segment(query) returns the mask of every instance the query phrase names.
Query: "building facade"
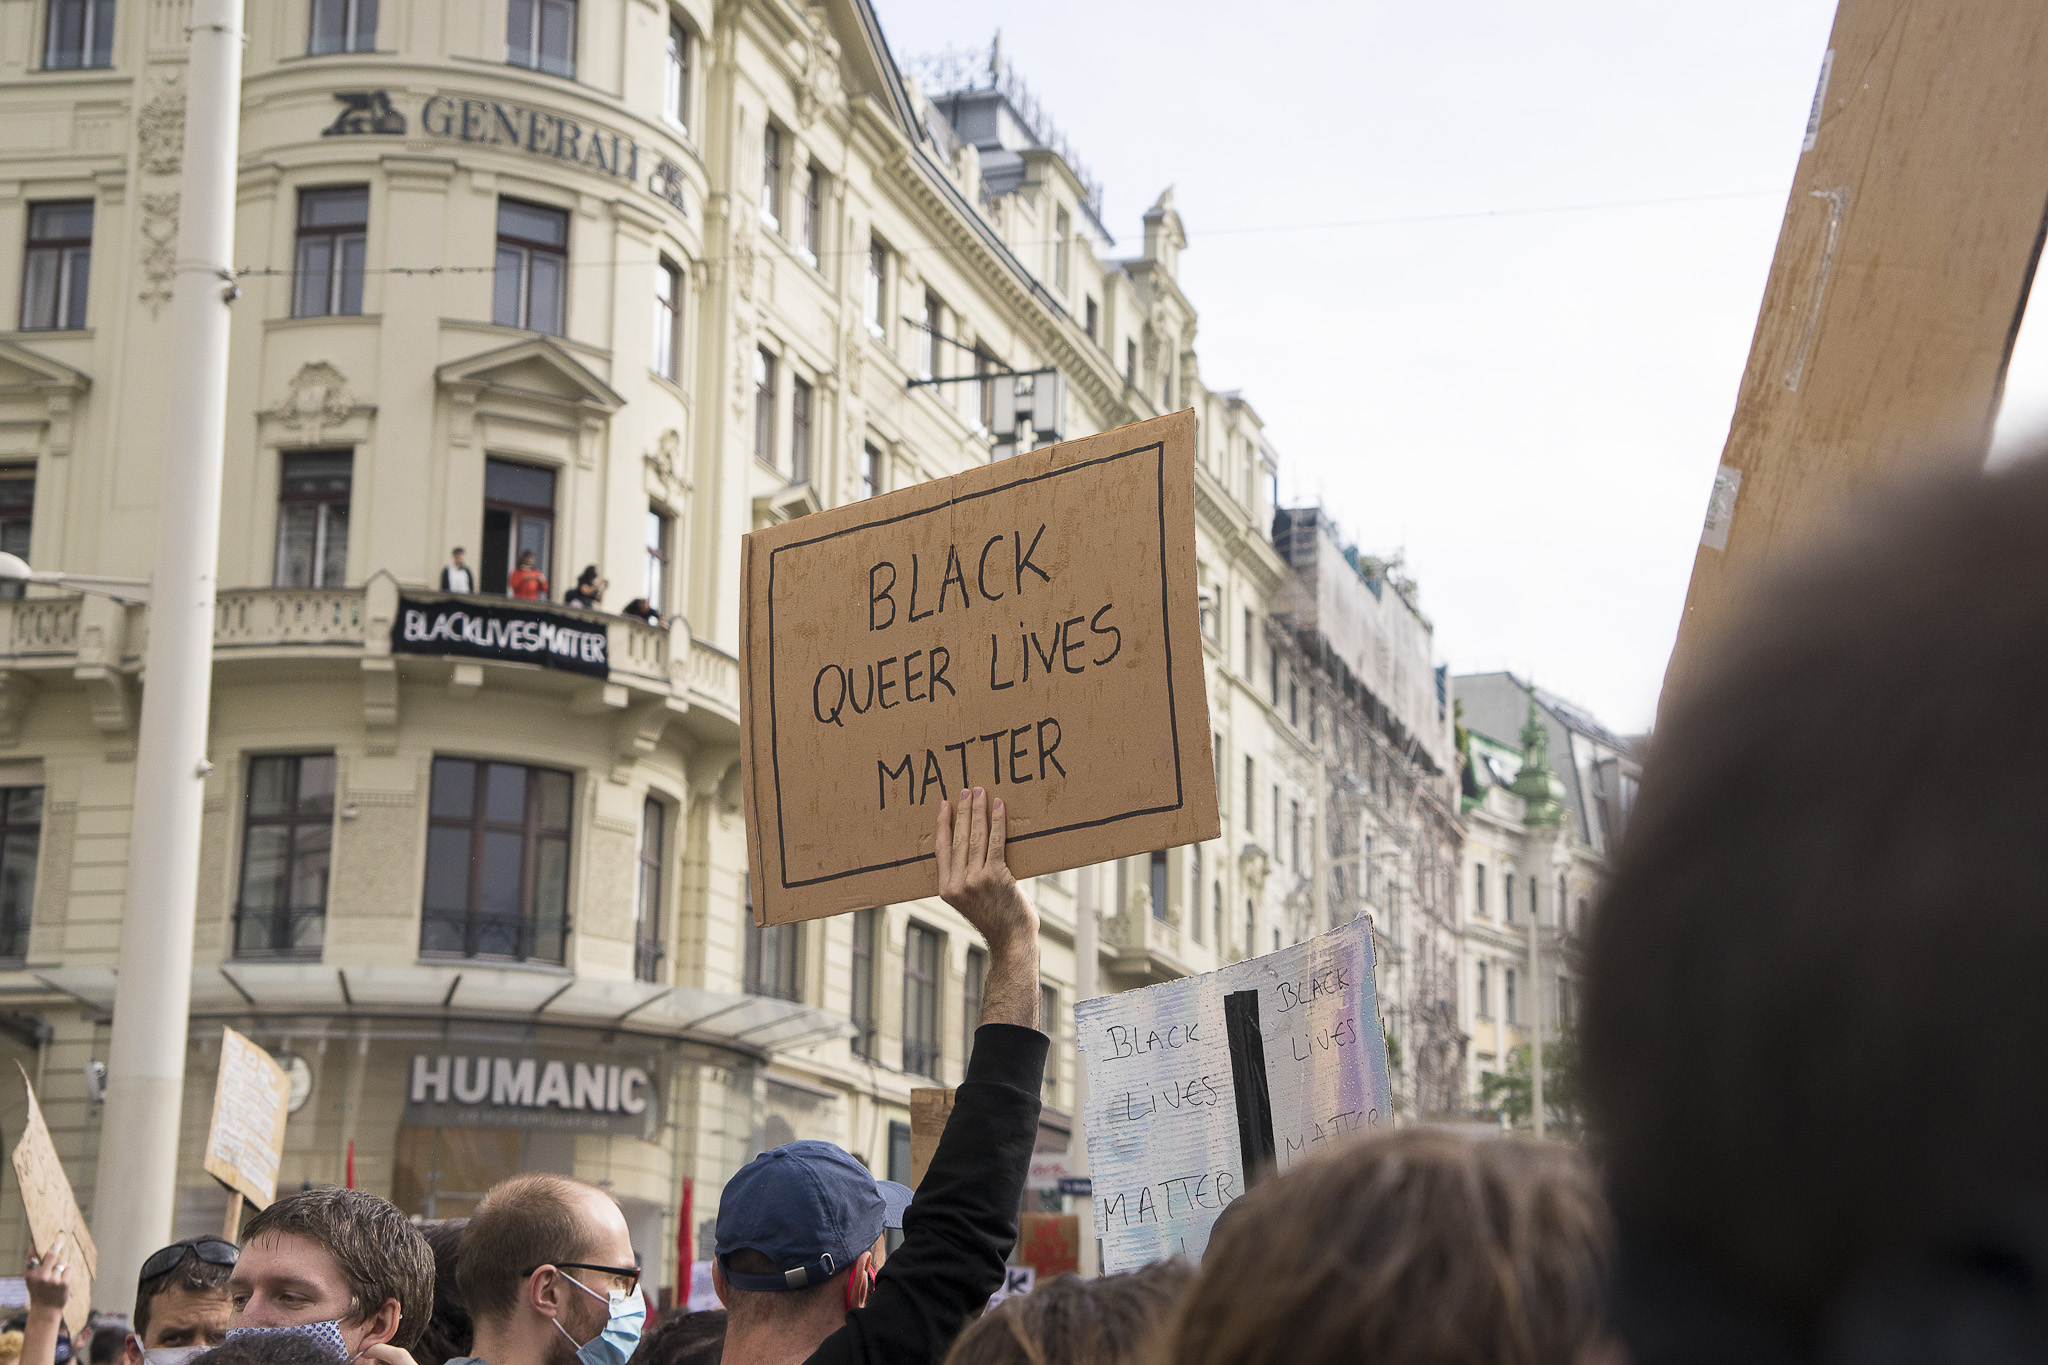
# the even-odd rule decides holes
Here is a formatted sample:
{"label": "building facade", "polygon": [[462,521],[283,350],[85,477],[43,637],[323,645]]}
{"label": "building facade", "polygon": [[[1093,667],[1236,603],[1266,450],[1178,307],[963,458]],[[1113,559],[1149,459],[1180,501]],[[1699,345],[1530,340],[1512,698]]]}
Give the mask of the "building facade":
{"label": "building facade", "polygon": [[1466,826],[1462,873],[1464,911],[1459,939],[1460,1026],[1469,1039],[1463,1084],[1473,1110],[1482,1112],[1487,1078],[1517,1066],[1515,1051],[1529,1047],[1538,1021],[1547,1046],[1574,1027],[1580,968],[1580,943],[1607,876],[1609,859],[1625,828],[1640,779],[1639,745],[1609,731],[1578,707],[1505,672],[1461,676],[1452,681],[1465,734],[1461,805]]}
{"label": "building facade", "polygon": [[[178,1211],[181,1234],[218,1228],[227,1195],[199,1166],[224,1024],[285,1059],[295,1083],[281,1185],[355,1181],[425,1218],[458,1215],[513,1169],[561,1170],[605,1183],[625,1207],[654,1282],[670,1286],[713,1218],[722,1181],[757,1149],[800,1136],[838,1141],[889,1176],[907,1173],[909,1089],[960,1079],[987,962],[967,924],[933,900],[763,931],[752,926],[739,798],[738,539],[750,530],[1052,441],[1191,406],[1202,416],[1198,547],[1226,838],[1040,880],[1046,1026],[1055,1036],[1043,1140],[1062,1145],[1078,1082],[1072,1040],[1077,915],[1099,914],[1105,990],[1208,968],[1309,934],[1322,769],[1269,685],[1284,564],[1271,543],[1273,454],[1249,403],[1203,387],[1176,265],[1187,238],[1168,194],[1145,217],[1140,250],[1120,259],[1099,220],[1099,195],[999,60],[928,64],[907,81],[864,0],[799,7],[776,0],[289,0],[248,9],[214,696]],[[175,475],[160,422],[180,169],[187,6],[180,0],[16,0],[0,30],[0,240],[21,246],[1,271],[0,546],[45,570],[143,577],[152,565],[157,489]],[[102,1133],[92,1064],[105,1058],[127,862],[136,714],[148,608],[38,589],[0,602],[0,1047],[29,1071],[82,1204],[91,1210]],[[595,609],[560,605],[586,565],[606,584]],[[0,1206],[0,1256],[25,1251],[19,1206]],[[24,1103],[0,1085],[0,1127],[18,1131]]]}

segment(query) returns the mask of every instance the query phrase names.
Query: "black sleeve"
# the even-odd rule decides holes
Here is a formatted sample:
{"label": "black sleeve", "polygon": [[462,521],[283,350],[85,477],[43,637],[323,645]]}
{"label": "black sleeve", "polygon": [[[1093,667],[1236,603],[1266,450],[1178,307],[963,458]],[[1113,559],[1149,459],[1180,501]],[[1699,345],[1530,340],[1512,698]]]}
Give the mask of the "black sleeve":
{"label": "black sleeve", "polygon": [[887,1362],[891,1365],[939,1365],[957,1336],[1003,1282],[1004,1265],[1018,1235],[1018,1212],[1038,1128],[1041,1083],[1050,1040],[1039,1031],[1005,1023],[979,1026],[971,1057],[941,1139],[905,1219],[905,1241],[889,1259],[868,1301],[810,1356],[805,1365],[853,1365],[857,1362]]}

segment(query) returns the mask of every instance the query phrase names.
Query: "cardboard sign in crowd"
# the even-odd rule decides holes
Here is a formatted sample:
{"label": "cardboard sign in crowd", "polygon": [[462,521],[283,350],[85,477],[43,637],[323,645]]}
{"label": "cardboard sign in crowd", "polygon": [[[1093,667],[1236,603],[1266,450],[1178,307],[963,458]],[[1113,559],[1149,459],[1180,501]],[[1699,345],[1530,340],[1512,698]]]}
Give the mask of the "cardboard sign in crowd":
{"label": "cardboard sign in crowd", "polygon": [[265,1049],[230,1028],[224,1027],[215,1100],[204,1163],[205,1171],[261,1209],[273,1200],[282,1155],[291,1087],[287,1073]]}
{"label": "cardboard sign in crowd", "polygon": [[1008,866],[1022,878],[1220,835],[1199,627],[1194,548],[1195,415],[1186,411],[1027,454],[756,532],[744,540],[744,782],[755,919],[763,925],[789,923],[935,893],[934,824],[941,800],[977,785],[1006,803]]}
{"label": "cardboard sign in crowd", "polygon": [[25,1091],[27,1111],[24,1132],[12,1151],[12,1163],[23,1200],[31,1238],[37,1254],[53,1254],[72,1268],[63,1322],[74,1335],[85,1328],[92,1301],[91,1282],[97,1275],[97,1251],[49,1133],[32,1085],[17,1063]]}
{"label": "cardboard sign in crowd", "polygon": [[1391,1101],[1385,1042],[1379,1019],[1370,921],[1360,919],[1304,943],[1210,973],[1082,1002],[1076,1007],[1077,1043],[1084,1056],[1089,1087],[1085,1109],[1095,1225],[1105,1273],[1116,1273],[1179,1254],[1199,1259],[1217,1216],[1265,1173],[1281,1172],[1337,1142],[1390,1121]]}

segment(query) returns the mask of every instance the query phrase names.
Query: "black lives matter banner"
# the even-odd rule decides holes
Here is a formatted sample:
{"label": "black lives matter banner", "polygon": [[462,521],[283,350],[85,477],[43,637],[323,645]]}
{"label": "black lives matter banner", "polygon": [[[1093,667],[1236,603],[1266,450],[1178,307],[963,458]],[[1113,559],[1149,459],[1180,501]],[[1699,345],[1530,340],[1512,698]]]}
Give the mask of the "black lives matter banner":
{"label": "black lives matter banner", "polygon": [[511,605],[481,604],[471,599],[432,601],[401,597],[391,639],[393,653],[442,655],[531,664],[601,678],[609,677],[608,636],[604,626],[550,611]]}

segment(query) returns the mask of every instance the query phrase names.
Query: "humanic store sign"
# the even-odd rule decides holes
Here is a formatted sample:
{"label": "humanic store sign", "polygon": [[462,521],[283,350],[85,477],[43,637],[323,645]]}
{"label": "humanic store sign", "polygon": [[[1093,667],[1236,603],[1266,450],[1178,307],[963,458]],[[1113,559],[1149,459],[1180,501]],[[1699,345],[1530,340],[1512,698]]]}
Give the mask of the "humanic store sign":
{"label": "humanic store sign", "polygon": [[679,211],[684,211],[682,168],[655,148],[642,148],[630,136],[542,108],[496,100],[435,92],[424,97],[410,118],[384,90],[334,92],[345,107],[322,136],[405,136],[413,122],[427,137],[510,148],[529,155],[567,163],[638,186]]}
{"label": "humanic store sign", "polygon": [[655,1084],[645,1066],[546,1057],[417,1053],[412,1056],[405,1122],[421,1126],[516,1127],[638,1134],[658,1119]]}

